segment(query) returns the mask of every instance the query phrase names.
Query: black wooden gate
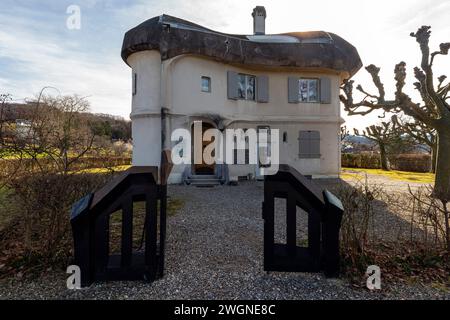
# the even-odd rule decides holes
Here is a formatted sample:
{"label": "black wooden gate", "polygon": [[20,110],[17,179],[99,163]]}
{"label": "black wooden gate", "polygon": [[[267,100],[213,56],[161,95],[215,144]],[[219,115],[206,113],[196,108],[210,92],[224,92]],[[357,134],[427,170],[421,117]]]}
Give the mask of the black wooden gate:
{"label": "black wooden gate", "polygon": [[[343,211],[342,203],[330,192],[322,189],[288,165],[281,165],[277,175],[265,176],[263,209],[264,229],[264,271],[312,272],[318,272],[323,270],[327,276],[337,276],[339,272],[339,234]],[[275,198],[286,199],[286,244],[275,244]],[[296,220],[298,206],[308,214],[308,245],[304,247],[298,245],[297,238],[297,225]]]}
{"label": "black wooden gate", "polygon": [[[74,241],[75,264],[79,266],[81,270],[82,286],[88,286],[93,282],[99,280],[143,280],[152,281],[163,276],[164,264],[164,252],[166,225],[167,185],[157,185],[158,177],[158,167],[132,167],[97,192],[82,199],[74,205],[72,212],[71,219]],[[143,232],[144,250],[133,251],[133,202],[145,201],[145,223]],[[121,254],[110,254],[110,214],[122,210]]]}

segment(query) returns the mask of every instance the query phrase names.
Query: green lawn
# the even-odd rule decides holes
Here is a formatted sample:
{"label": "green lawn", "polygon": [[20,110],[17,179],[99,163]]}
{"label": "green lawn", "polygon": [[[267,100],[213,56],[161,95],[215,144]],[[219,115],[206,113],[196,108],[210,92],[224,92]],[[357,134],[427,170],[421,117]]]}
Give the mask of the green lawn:
{"label": "green lawn", "polygon": [[390,171],[386,171],[379,169],[366,169],[346,168],[342,168],[341,178],[346,179],[353,179],[358,178],[364,175],[364,174],[378,176],[382,176],[392,180],[408,182],[413,183],[423,183],[430,184],[434,183],[435,179],[435,175],[431,173],[424,173],[401,171],[392,170]]}

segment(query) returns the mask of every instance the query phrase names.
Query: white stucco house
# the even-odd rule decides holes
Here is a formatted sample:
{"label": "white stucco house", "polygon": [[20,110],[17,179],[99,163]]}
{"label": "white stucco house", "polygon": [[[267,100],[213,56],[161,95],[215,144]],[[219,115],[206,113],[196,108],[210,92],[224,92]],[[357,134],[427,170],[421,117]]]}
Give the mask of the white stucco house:
{"label": "white stucco house", "polygon": [[[315,177],[337,177],[340,170],[340,126],[343,121],[340,112],[339,89],[344,79],[350,79],[362,66],[357,50],[349,43],[335,34],[326,32],[299,32],[271,35],[265,35],[266,10],[262,7],[256,7],[253,12],[254,35],[234,35],[217,32],[181,19],[166,15],[155,17],[126,32],[123,43],[122,58],[132,68],[132,102],[133,164],[138,166],[159,165],[163,146],[170,138],[170,132],[178,128],[191,129],[196,121],[202,121],[205,129],[213,127],[222,130],[229,128],[279,130],[280,163],[291,165],[303,174]],[[235,180],[241,177],[255,177],[255,165],[242,164],[221,166],[223,165],[177,165],[172,171],[169,182],[176,183],[194,179],[203,174],[212,179]]]}

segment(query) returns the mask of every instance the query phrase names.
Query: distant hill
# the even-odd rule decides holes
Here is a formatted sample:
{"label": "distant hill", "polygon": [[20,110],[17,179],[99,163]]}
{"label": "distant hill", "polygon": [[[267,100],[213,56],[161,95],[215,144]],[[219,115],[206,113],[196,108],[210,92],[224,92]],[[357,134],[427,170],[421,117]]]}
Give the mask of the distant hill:
{"label": "distant hill", "polygon": [[[83,113],[91,125],[92,130],[98,135],[108,137],[112,140],[122,140],[127,141],[131,140],[131,121],[126,120],[122,117],[105,114]],[[3,110],[3,119],[9,122],[14,122],[17,120],[31,120],[34,105],[30,103],[25,103],[21,104],[15,103],[8,103]]]}
{"label": "distant hill", "polygon": [[343,141],[343,142],[350,143],[357,143],[361,144],[374,145],[374,142],[367,138],[362,136],[350,135],[348,135]]}

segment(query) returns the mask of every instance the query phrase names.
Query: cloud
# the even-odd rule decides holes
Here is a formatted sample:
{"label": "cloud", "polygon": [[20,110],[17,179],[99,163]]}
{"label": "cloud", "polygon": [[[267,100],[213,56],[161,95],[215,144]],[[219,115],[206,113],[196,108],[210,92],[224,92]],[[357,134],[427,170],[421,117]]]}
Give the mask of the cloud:
{"label": "cloud", "polygon": [[3,22],[0,29],[0,67],[3,60],[14,65],[14,70],[7,68],[10,74],[1,74],[1,90],[12,92],[16,99],[32,96],[46,85],[57,87],[64,94],[78,94],[89,97],[93,111],[118,115],[127,116],[130,108],[129,93],[129,73],[127,67],[121,60],[118,51],[106,56],[96,56],[95,48],[91,50],[79,50],[77,43],[70,39],[57,34],[43,32],[38,28],[33,28],[39,21],[20,22],[13,24],[4,22],[8,19],[2,15],[0,18]]}
{"label": "cloud", "polygon": [[[433,25],[432,47],[436,47],[440,42],[449,41],[450,27],[447,14],[450,4],[447,0],[381,0],[377,1],[359,0],[336,1],[332,0],[301,1],[291,0],[272,1],[268,0],[229,0],[225,1],[181,0],[158,1],[154,0],[93,0],[31,1],[5,0],[0,17],[0,91],[7,90],[17,98],[32,96],[46,85],[56,86],[65,94],[77,93],[89,97],[93,111],[128,116],[130,110],[131,80],[129,67],[120,59],[120,51],[123,34],[129,29],[152,17],[165,13],[185,19],[222,32],[247,34],[252,32],[251,12],[255,5],[264,5],[267,10],[267,33],[277,33],[293,31],[322,30],[334,32],[351,42],[359,51],[365,65],[372,63],[382,66],[381,77],[385,83],[388,95],[392,95],[394,90],[393,70],[395,64],[404,59],[408,65],[407,91],[414,92],[412,85],[413,79],[412,68],[419,63],[420,53],[416,42],[409,36],[409,32],[414,31],[422,24]],[[65,29],[66,7],[71,3],[79,4],[82,10],[82,30],[73,32]],[[361,127],[380,120],[375,115],[364,117],[347,117],[349,127]],[[365,70],[361,70],[354,78],[355,82],[360,83],[368,90],[374,89]],[[448,56],[436,61],[436,76],[448,72]]]}

